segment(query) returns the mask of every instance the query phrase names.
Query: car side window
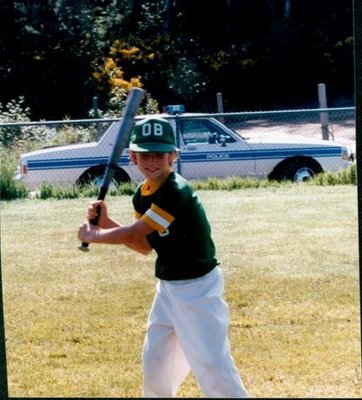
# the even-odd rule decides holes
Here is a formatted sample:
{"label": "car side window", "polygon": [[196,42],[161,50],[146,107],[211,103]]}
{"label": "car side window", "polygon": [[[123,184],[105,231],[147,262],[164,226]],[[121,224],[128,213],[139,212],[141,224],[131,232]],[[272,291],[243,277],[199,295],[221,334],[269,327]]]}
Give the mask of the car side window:
{"label": "car side window", "polygon": [[203,120],[190,119],[181,121],[181,131],[183,138],[184,144],[217,144],[222,142],[227,143],[235,142],[235,139],[222,130],[218,127],[210,122],[211,121]]}
{"label": "car side window", "polygon": [[184,120],[181,124],[182,133],[183,139],[185,144],[197,144],[208,143],[210,133],[209,129],[205,125],[204,121],[198,120]]}

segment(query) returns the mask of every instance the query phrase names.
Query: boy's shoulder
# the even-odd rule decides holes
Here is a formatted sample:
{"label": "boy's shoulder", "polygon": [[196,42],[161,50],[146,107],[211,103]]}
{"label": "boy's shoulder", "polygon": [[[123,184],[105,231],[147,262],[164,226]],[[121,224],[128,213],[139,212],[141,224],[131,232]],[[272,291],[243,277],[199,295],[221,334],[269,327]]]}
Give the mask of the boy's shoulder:
{"label": "boy's shoulder", "polygon": [[188,192],[192,193],[193,192],[193,188],[190,182],[186,179],[174,171],[173,174],[172,172],[168,181],[168,185],[166,186],[172,187],[177,190],[184,192]]}

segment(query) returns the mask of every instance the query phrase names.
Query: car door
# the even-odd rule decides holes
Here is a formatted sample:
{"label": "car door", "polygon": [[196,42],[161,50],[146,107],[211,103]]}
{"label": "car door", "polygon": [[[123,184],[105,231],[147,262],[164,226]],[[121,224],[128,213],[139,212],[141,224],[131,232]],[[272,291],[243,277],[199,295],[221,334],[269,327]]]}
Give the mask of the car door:
{"label": "car door", "polygon": [[251,176],[255,176],[255,162],[252,150],[245,140],[216,120],[211,118],[191,118],[189,119],[180,119],[179,123],[180,139],[180,160],[178,164],[178,170],[186,179],[204,179],[210,177],[222,178],[230,176],[237,176],[242,177]]}

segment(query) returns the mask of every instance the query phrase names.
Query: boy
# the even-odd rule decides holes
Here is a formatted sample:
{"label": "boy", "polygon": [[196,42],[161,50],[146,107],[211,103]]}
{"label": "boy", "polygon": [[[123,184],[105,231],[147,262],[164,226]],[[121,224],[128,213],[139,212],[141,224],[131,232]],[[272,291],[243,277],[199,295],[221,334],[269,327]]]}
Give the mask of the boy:
{"label": "boy", "polygon": [[81,241],[91,243],[123,244],[145,255],[155,249],[157,256],[155,274],[158,279],[155,297],[149,316],[143,352],[143,381],[145,397],[171,397],[176,395],[179,386],[192,369],[204,395],[208,397],[242,398],[248,396],[232,359],[227,333],[228,325],[228,307],[223,298],[223,276],[215,255],[215,249],[211,234],[211,230],[202,205],[188,182],[173,171],[172,165],[178,156],[172,127],[167,120],[159,118],[149,118],[136,123],[131,133],[129,153],[132,162],[137,165],[145,180],[138,188],[133,198],[136,220],[132,225],[124,226],[109,217],[104,203],[96,200],[88,207],[88,221],[95,217],[100,206],[99,226],[93,226],[87,221],[80,226],[78,236]]}

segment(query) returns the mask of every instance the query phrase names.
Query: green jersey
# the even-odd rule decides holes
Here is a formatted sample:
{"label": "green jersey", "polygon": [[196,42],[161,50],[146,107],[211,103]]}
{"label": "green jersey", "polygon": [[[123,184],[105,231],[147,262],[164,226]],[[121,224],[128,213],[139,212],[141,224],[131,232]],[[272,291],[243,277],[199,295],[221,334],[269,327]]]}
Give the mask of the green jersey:
{"label": "green jersey", "polygon": [[141,219],[155,230],[147,237],[150,244],[155,250],[157,255],[155,274],[157,278],[167,280],[180,280],[200,277],[211,271],[218,263],[215,257],[215,247],[211,235],[211,229],[203,207],[198,197],[194,192],[192,186],[182,177],[173,171],[164,183],[154,190],[147,190],[147,181],[139,186],[133,198],[136,217]]}

